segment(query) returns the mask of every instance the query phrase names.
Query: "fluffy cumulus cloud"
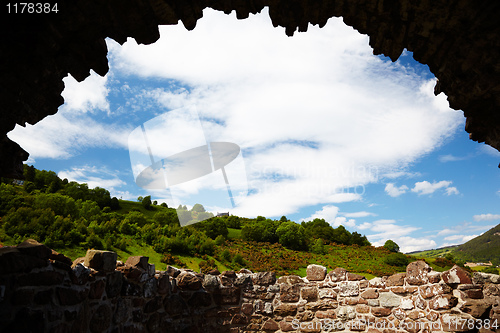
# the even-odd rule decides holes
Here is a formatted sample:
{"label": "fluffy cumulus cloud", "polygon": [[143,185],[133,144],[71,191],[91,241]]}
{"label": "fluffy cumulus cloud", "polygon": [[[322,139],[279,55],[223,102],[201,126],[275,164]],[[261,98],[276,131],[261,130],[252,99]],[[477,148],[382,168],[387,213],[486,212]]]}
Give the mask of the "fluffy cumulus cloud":
{"label": "fluffy cumulus cloud", "polygon": [[456,187],[451,187],[452,181],[444,181],[434,182],[430,183],[429,181],[423,181],[415,183],[415,186],[410,190],[419,195],[428,195],[432,194],[438,190],[443,189],[447,195],[458,194],[460,193]]}
{"label": "fluffy cumulus cloud", "polygon": [[[132,39],[121,46],[109,40],[111,67],[119,73],[133,77],[175,80],[187,88],[176,89],[157,87],[143,93],[141,98],[152,100],[166,110],[191,105],[197,109],[201,119],[207,120],[206,133],[214,140],[234,142],[242,148],[251,195],[234,210],[234,214],[277,216],[296,212],[302,207],[320,204],[326,205],[362,199],[366,184],[379,182],[379,175],[401,171],[410,163],[439,146],[461,124],[460,114],[448,108],[445,96],[433,96],[434,81],[422,79],[410,69],[373,56],[367,37],[344,25],[341,19],[331,19],[324,28],[310,27],[309,31],[288,38],[281,29],[274,29],[265,12],[242,21],[237,21],[233,12],[230,16],[206,9],[195,30],[188,32],[181,25],[160,27],[161,40],[149,46],[137,45]],[[336,223],[354,223],[347,219]]]}
{"label": "fluffy cumulus cloud", "polygon": [[63,79],[65,86],[65,88],[62,95],[65,100],[65,105],[68,110],[76,112],[86,112],[103,111],[110,112],[110,107],[107,98],[110,89],[106,85],[108,77],[101,77],[92,71],[90,76],[81,82],[76,81],[71,75],[69,75]]}
{"label": "fluffy cumulus cloud", "polygon": [[392,197],[397,197],[407,192],[410,189],[405,185],[399,186],[394,185],[394,183],[387,183],[385,188],[385,192]]}

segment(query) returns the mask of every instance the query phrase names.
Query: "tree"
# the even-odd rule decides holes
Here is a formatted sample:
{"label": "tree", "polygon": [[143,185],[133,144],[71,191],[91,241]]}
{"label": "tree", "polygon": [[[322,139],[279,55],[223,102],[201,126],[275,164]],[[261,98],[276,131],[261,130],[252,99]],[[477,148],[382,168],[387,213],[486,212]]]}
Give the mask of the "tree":
{"label": "tree", "polygon": [[399,252],[399,247],[395,242],[391,240],[387,240],[384,245],[385,246],[383,247],[392,252]]}
{"label": "tree", "polygon": [[276,233],[279,239],[279,243],[288,248],[295,250],[301,250],[305,248],[305,235],[304,228],[300,225],[294,222],[288,221],[290,222],[284,222],[277,228]]}
{"label": "tree", "polygon": [[150,210],[151,208],[152,203],[151,198],[151,196],[147,196],[142,199],[142,205],[145,209]]}
{"label": "tree", "polygon": [[280,222],[286,222],[289,220],[285,217],[287,216],[283,216],[280,218]]}
{"label": "tree", "polygon": [[310,246],[310,252],[322,255],[327,253],[327,251],[324,245],[323,240],[319,238],[320,239],[316,239]]}
{"label": "tree", "polygon": [[241,229],[241,222],[239,217],[234,215],[232,215],[226,219],[226,224],[228,228]]}

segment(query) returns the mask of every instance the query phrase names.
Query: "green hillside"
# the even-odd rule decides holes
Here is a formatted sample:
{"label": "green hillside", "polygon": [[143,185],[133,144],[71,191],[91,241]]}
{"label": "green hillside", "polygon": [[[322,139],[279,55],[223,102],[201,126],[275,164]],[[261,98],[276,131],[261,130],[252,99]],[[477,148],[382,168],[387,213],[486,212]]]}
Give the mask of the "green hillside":
{"label": "green hillside", "polygon": [[500,224],[489,230],[483,234],[457,247],[453,252],[454,257],[465,261],[478,262],[486,262],[491,261],[495,265],[500,265]]}
{"label": "green hillside", "polygon": [[422,251],[418,251],[407,253],[408,254],[414,256],[418,258],[434,258],[445,257],[448,253],[452,253],[453,255],[453,251],[459,246],[446,246],[448,247],[444,247],[436,249]]}
{"label": "green hillside", "polygon": [[[331,268],[344,267],[352,272],[364,274],[368,277],[386,275],[405,270],[405,266],[414,259],[400,253],[394,253],[383,247],[374,248],[364,235],[349,231],[342,226],[335,228],[322,218],[296,224],[283,216],[278,221],[264,217],[248,218],[235,216],[215,217],[198,204],[189,209],[185,206],[180,206],[176,209],[170,208],[165,204],[158,205],[149,195],[136,201],[126,201],[111,197],[108,190],[100,188],[89,189],[87,185],[60,179],[55,172],[35,169],[31,166],[25,166],[25,183],[19,186],[10,179],[0,179],[0,245],[16,245],[29,238],[34,239],[73,259],[83,256],[90,248],[116,251],[120,260],[126,260],[129,256],[142,255],[150,257],[149,261],[163,271],[168,264],[205,272],[215,268],[221,270],[247,268],[253,271],[273,270],[279,275],[292,274],[304,275],[308,264],[317,263]],[[194,224],[183,227],[179,224],[180,219]]]}

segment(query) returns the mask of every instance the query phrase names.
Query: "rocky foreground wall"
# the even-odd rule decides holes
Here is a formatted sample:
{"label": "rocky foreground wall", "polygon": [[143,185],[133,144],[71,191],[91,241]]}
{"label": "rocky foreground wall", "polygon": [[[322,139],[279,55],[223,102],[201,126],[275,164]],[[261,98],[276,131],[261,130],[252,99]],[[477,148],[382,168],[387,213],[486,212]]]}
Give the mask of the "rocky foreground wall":
{"label": "rocky foreground wall", "polygon": [[115,252],[89,250],[85,258],[73,261],[34,241],[27,241],[15,247],[0,248],[0,332],[263,332],[301,332],[350,331],[374,333],[450,331],[499,332],[500,318],[500,276],[476,272],[472,277],[458,265],[443,273],[432,271],[424,261],[410,263],[405,273],[369,280],[340,268],[328,272],[324,266],[310,265],[307,269],[307,277],[285,276],[277,279],[272,272],[229,271],[204,275],[188,270],[181,270],[171,267],[166,271],[156,271],[146,257],[130,257],[126,263],[117,262]]}

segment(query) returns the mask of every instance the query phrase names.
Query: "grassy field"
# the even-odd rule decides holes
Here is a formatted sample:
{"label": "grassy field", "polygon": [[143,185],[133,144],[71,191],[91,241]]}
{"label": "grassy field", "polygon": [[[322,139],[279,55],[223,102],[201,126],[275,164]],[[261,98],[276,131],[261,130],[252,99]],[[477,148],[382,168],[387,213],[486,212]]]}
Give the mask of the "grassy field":
{"label": "grassy field", "polygon": [[454,247],[449,247],[424,251],[412,253],[410,254],[418,258],[437,258],[446,256],[446,254],[451,253],[456,249],[456,246],[452,246]]}

